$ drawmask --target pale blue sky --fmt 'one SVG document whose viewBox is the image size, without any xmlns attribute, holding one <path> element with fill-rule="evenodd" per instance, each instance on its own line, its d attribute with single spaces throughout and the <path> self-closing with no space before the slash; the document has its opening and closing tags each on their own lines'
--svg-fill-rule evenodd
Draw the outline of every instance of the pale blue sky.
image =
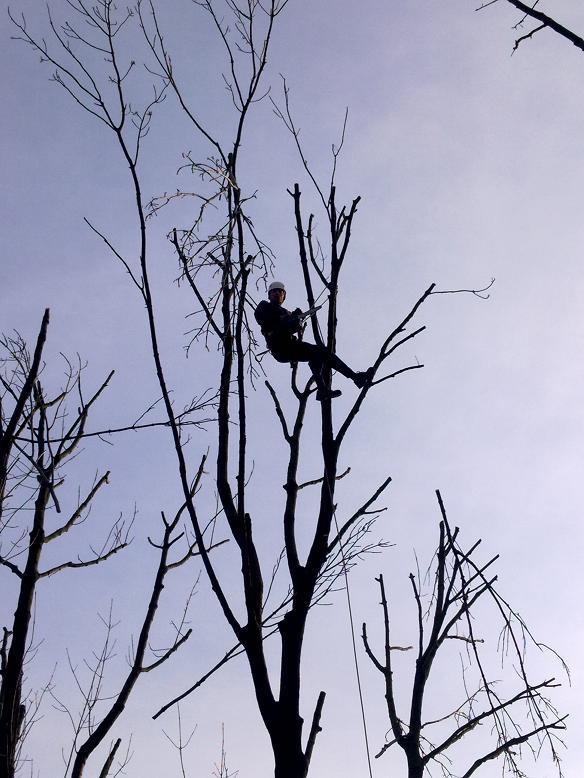
<svg viewBox="0 0 584 778">
<path fill-rule="evenodd" d="M 419 320 L 429 328 L 396 366 L 415 354 L 426 368 L 379 387 L 342 457 L 355 474 L 339 491 L 347 513 L 389 473 L 394 477 L 378 532 L 397 546 L 366 562 L 351 578 L 357 621 L 374 619 L 377 597 L 373 577 L 382 569 L 396 591 L 395 622 L 412 626 L 406 583 L 415 545 L 423 557 L 433 546 L 438 515 L 433 489 L 441 488 L 451 517 L 470 541 L 481 536 L 488 551 L 501 552 L 500 586 L 539 636 L 567 659 L 574 686 L 558 693 L 558 706 L 571 714 L 565 773 L 576 778 L 584 758 L 578 735 L 584 724 L 581 651 L 582 469 L 584 454 L 582 269 L 584 152 L 583 53 L 545 30 L 511 57 L 516 15 L 503 1 L 479 14 L 468 0 L 405 3 L 290 0 L 275 32 L 267 80 L 277 98 L 284 73 L 308 157 L 318 174 L 326 176 L 346 105 L 350 115 L 338 183 L 344 200 L 362 194 L 340 305 L 339 353 L 351 363 L 365 368 L 382 337 L 432 281 L 442 290 L 497 282 L 488 302 L 461 295 L 431 298 Z M 111 425 L 131 421 L 157 394 L 146 338 L 143 310 L 124 273 L 82 221 L 85 215 L 109 233 L 125 252 L 136 251 L 130 183 L 114 141 L 98 123 L 79 112 L 32 53 L 9 39 L 11 31 L 5 15 L 2 25 L 2 163 L 4 186 L 0 330 L 16 328 L 32 339 L 45 306 L 53 312 L 47 354 L 80 352 L 89 362 L 88 383 L 116 368 L 116 379 L 94 422 Z M 65 646 L 80 660 L 99 631 L 94 611 L 105 611 L 112 596 L 122 620 L 118 636 L 120 661 L 138 618 L 136 604 L 153 559 L 144 536 L 155 531 L 159 510 L 172 510 L 178 500 L 169 438 L 158 434 L 118 439 L 115 448 L 89 446 L 76 475 L 87 481 L 98 467 L 111 467 L 113 483 L 92 516 L 95 525 L 137 504 L 136 540 L 127 555 L 99 571 L 47 581 L 40 596 L 37 632 L 44 640 L 30 679 L 45 680 L 56 663 L 58 690 L 68 695 Z M 314 775 L 346 778 L 365 774 L 344 600 L 338 595 L 335 606 L 318 610 L 306 642 L 306 717 L 320 687 L 328 690 L 322 733 L 315 752 Z M 295 305 L 301 290 L 290 199 L 285 189 L 298 180 L 309 201 L 313 198 L 289 137 L 266 102 L 258 105 L 244 139 L 242 173 L 248 191 L 259 190 L 254 219 L 277 256 L 277 276 L 286 279 Z M 151 713 L 219 658 L 232 640 L 202 580 L 191 613 L 196 635 L 178 660 L 143 682 L 120 731 L 135 731 L 129 775 L 159 775 L 173 755 Z M 196 731 L 191 750 L 192 776 L 210 775 L 224 720 L 230 765 L 246 778 L 269 774 L 269 747 L 254 706 L 242 660 L 211 681 L 182 711 Z M 229 136 L 229 100 L 221 85 L 221 62 L 209 23 L 187 0 L 168 0 L 159 12 L 182 84 L 213 127 Z M 213 353 L 183 358 L 190 299 L 171 285 L 176 266 L 164 236 L 171 214 L 152 223 L 153 270 L 167 367 L 179 399 L 212 384 L 217 364 Z M 263 386 L 250 399 L 257 480 L 254 484 L 256 534 L 267 565 L 277 551 L 285 451 Z M 178 186 L 174 174 L 184 150 L 207 153 L 168 99 L 156 116 L 144 150 L 146 184 L 151 195 Z M 58 775 L 60 736 L 65 725 L 48 707 L 30 743 L 41 754 L 40 776 Z M 379 679 L 361 658 L 373 749 L 381 744 L 387 728 Z M 11 10 L 26 13 L 31 29 L 46 34 L 46 13 L 36 0 L 14 0 Z M 159 635 L 178 611 L 190 577 L 182 574 L 168 593 Z M 557 18 L 584 33 L 584 10 L 565 0 L 552 4 Z M 271 379 L 286 395 L 287 368 L 265 361 Z M 237 562 L 227 549 L 223 571 L 228 586 L 236 584 Z M 195 440 L 193 458 L 213 442 L 210 432 Z M 374 764 L 375 777 L 389 774 L 390 756 Z M 552 768 L 542 763 L 529 778 L 549 777 Z M 353 388 L 342 384 L 341 410 L 352 397 Z M 412 641 L 411 633 L 396 626 L 400 642 Z M 174 717 L 162 724 L 172 734 Z"/>
</svg>

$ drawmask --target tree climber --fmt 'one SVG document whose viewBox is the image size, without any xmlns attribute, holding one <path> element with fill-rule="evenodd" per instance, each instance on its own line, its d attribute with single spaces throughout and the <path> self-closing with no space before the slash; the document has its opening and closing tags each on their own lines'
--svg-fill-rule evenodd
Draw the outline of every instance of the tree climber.
<svg viewBox="0 0 584 778">
<path fill-rule="evenodd" d="M 291 312 L 282 306 L 287 294 L 283 282 L 275 281 L 268 286 L 268 300 L 261 301 L 255 311 L 255 317 L 265 338 L 268 349 L 274 358 L 280 363 L 308 362 L 317 386 L 317 400 L 338 397 L 343 393 L 339 390 L 333 390 L 326 387 L 322 369 L 326 367 L 337 371 L 354 382 L 357 387 L 362 388 L 370 380 L 372 373 L 371 369 L 365 372 L 355 372 L 338 357 L 323 346 L 305 342 L 297 337 L 306 315 L 298 308 Z"/>
</svg>

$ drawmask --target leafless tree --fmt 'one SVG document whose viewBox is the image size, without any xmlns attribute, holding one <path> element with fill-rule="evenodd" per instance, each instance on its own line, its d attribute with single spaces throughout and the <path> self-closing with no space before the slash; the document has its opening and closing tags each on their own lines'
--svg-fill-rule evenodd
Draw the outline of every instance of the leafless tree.
<svg viewBox="0 0 584 778">
<path fill-rule="evenodd" d="M 266 616 L 265 578 L 253 537 L 253 512 L 245 494 L 250 471 L 247 453 L 247 399 L 249 377 L 254 375 L 255 340 L 248 322 L 253 277 L 263 279 L 269 272 L 271 258 L 245 211 L 248 198 L 238 179 L 238 162 L 245 119 L 259 89 L 273 24 L 284 5 L 230 4 L 238 40 L 233 43 L 213 4 L 199 3 L 210 15 L 227 50 L 231 68 L 227 83 L 237 111 L 234 140 L 227 150 L 204 126 L 187 105 L 151 5 L 152 29 L 142 15 L 141 22 L 167 88 L 174 90 L 188 116 L 216 151 L 210 163 L 190 160 L 192 168 L 209 186 L 195 223 L 171 233 L 182 274 L 201 308 L 202 324 L 194 333 L 195 340 L 219 339 L 222 358 L 219 393 L 216 480 L 220 503 L 241 556 L 244 622 L 237 617 L 238 605 L 229 600 L 222 586 L 219 573 L 209 558 L 203 561 L 224 615 L 248 659 L 260 713 L 272 742 L 276 777 L 297 778 L 307 775 L 326 693 L 320 692 L 306 736 L 301 711 L 301 668 L 303 640 L 310 608 L 328 593 L 344 567 L 368 548 L 363 539 L 377 510 L 374 504 L 390 483 L 390 477 L 339 525 L 336 520 L 335 489 L 341 445 L 372 386 L 404 370 L 375 377 L 387 358 L 424 328 L 404 334 L 408 324 L 434 287 L 430 287 L 380 345 L 369 385 L 363 388 L 343 422 L 335 430 L 330 398 L 322 402 L 321 429 L 322 474 L 312 482 L 320 491 L 309 552 L 302 557 L 298 549 L 296 524 L 301 487 L 298 477 L 300 444 L 307 405 L 314 391 L 312 380 L 298 387 L 296 369 L 292 374 L 292 391 L 298 407 L 289 422 L 274 389 L 267 383 L 289 454 L 285 486 L 286 498 L 283 514 L 283 531 L 290 590 L 287 609 L 277 622 L 281 645 L 279 675 L 276 689 L 270 677 L 263 639 L 274 622 Z M 308 308 L 315 309 L 315 282 L 327 297 L 326 334 L 321 334 L 315 313 L 311 318 L 315 341 L 331 352 L 336 349 L 336 303 L 341 269 L 346 257 L 359 197 L 347 207 L 337 207 L 334 173 L 326 196 L 314 179 L 328 224 L 329 262 L 318 265 L 312 233 L 313 216 L 307 233 L 303 226 L 299 185 L 291 189 L 298 240 L 300 265 L 305 284 Z M 210 203 L 224 203 L 218 227 L 211 230 L 204 218 Z M 257 44 L 254 34 L 263 18 L 265 37 Z M 200 521 L 194 503 L 190 514 L 197 535 Z M 181 474 L 184 468 L 184 455 L 177 439 L 176 448 Z M 248 70 L 234 64 L 239 56 Z M 234 430 L 229 418 L 238 419 Z M 324 381 L 330 384 L 330 370 Z"/>
<path fill-rule="evenodd" d="M 18 334 L 3 337 L 0 341 L 0 527 L 0 565 L 18 579 L 17 601 L 12 624 L 4 626 L 0 657 L 0 777 L 12 778 L 18 766 L 21 749 L 27 733 L 34 720 L 34 701 L 23 687 L 25 664 L 30 645 L 35 595 L 40 581 L 63 570 L 83 568 L 100 564 L 128 546 L 130 526 L 121 518 L 112 524 L 103 541 L 86 556 L 43 567 L 45 550 L 84 521 L 97 494 L 108 481 L 109 472 L 98 475 L 83 497 L 78 497 L 73 511 L 63 519 L 61 509 L 62 493 L 65 488 L 64 469 L 75 455 L 85 430 L 90 411 L 110 382 L 111 373 L 88 399 L 83 394 L 80 368 L 67 361 L 64 387 L 52 395 L 47 395 L 41 381 L 42 359 L 49 321 L 48 309 L 44 315 L 34 350 L 31 355 L 25 342 Z M 73 393 L 77 394 L 77 410 L 72 414 L 68 408 Z"/>
<path fill-rule="evenodd" d="M 528 645 L 544 651 L 549 649 L 536 641 L 523 620 L 501 595 L 496 587 L 497 575 L 492 572 L 497 555 L 485 561 L 477 561 L 478 541 L 465 551 L 459 544 L 459 529 L 450 527 L 441 496 L 437 493 L 441 513 L 439 543 L 426 579 L 429 583 L 429 593 L 418 575 L 409 575 L 417 614 L 418 632 L 414 646 L 396 646 L 383 575 L 378 577 L 384 630 L 384 648 L 382 660 L 373 648 L 364 622 L 362 637 L 367 654 L 384 679 L 384 689 L 390 726 L 389 739 L 378 753 L 379 757 L 396 744 L 402 749 L 407 760 L 408 778 L 423 778 L 435 765 L 446 777 L 454 774 L 467 778 L 493 760 L 502 759 L 502 774 L 522 777 L 521 748 L 526 745 L 537 758 L 546 748 L 562 776 L 558 745 L 562 744 L 560 733 L 565 729 L 565 716 L 560 716 L 547 694 L 558 685 L 553 677 L 534 683 L 528 675 L 526 651 Z M 429 721 L 423 714 L 429 686 L 436 675 L 432 673 L 437 657 L 448 654 L 448 667 L 456 666 L 456 659 L 452 653 L 454 644 L 463 645 L 460 656 L 460 686 L 463 698 L 451 704 L 448 700 L 441 707 L 450 706 L 450 711 Z M 396 651 L 416 650 L 415 669 L 407 697 L 409 710 L 405 717 L 399 714 L 399 703 L 405 683 L 403 671 L 396 679 L 395 661 Z M 493 648 L 512 666 L 516 687 L 509 695 L 493 675 L 487 652 Z M 462 756 L 450 754 L 462 739 L 471 739 L 476 732 L 489 730 L 492 742 L 483 752 L 480 740 L 474 744 L 472 763 L 466 769 L 458 766 Z M 486 621 L 482 607 L 486 600 L 492 606 L 500 624 L 499 636 L 490 624 L 485 636 L 482 626 Z M 451 687 L 459 673 L 451 671 L 449 679 Z"/>
<path fill-rule="evenodd" d="M 532 38 L 539 32 L 547 28 L 569 41 L 580 50 L 584 51 L 584 39 L 580 36 L 538 8 L 539 0 L 537 0 L 530 5 L 519 0 L 505 0 L 522 13 L 522 17 L 514 26 L 513 30 L 522 30 L 527 20 L 534 20 L 537 24 L 529 30 L 518 37 L 514 42 L 513 53 L 518 49 L 522 42 Z M 497 3 L 499 0 L 487 0 L 476 9 L 482 10 Z"/>
<path fill-rule="evenodd" d="M 186 751 L 190 745 L 196 732 L 196 727 L 191 730 L 188 734 L 185 734 L 183 724 L 180 703 L 175 706 L 177 717 L 176 734 L 172 735 L 163 730 L 165 736 L 178 756 L 181 778 L 188 778 L 189 774 L 187 767 Z M 213 778 L 236 778 L 239 774 L 238 770 L 233 771 L 228 767 L 225 740 L 225 728 L 222 723 L 221 730 L 221 741 L 219 761 L 214 764 L 214 768 L 212 774 Z"/>
</svg>

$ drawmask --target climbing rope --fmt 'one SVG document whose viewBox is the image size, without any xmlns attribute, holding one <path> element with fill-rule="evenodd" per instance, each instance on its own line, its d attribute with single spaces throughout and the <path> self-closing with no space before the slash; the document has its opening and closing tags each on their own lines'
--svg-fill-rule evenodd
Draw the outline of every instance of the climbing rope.
<svg viewBox="0 0 584 778">
<path fill-rule="evenodd" d="M 345 581 L 345 586 L 352 642 L 353 655 L 357 685 L 359 697 L 367 763 L 370 778 L 373 778 L 372 766 L 367 726 L 365 713 L 364 700 L 361 681 L 356 643 L 354 622 L 348 575 L 346 559 L 343 542 L 342 538 L 339 538 L 343 573 Z M 339 531 L 339 527 L 336 514 L 336 508 L 333 506 L 333 514 L 336 530 L 338 536 Z M 333 501 L 333 495 L 329 478 L 327 472 L 326 479 L 332 503 Z"/>
</svg>

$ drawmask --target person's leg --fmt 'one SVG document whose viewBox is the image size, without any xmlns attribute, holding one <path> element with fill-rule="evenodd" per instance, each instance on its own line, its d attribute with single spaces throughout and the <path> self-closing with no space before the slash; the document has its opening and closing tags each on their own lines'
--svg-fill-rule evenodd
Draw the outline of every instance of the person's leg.
<svg viewBox="0 0 584 778">
<path fill-rule="evenodd" d="M 327 351 L 326 353 L 328 357 L 328 363 L 330 367 L 340 373 L 344 376 L 354 381 L 357 373 L 354 371 L 335 354 L 331 354 Z"/>
<path fill-rule="evenodd" d="M 323 364 L 350 379 L 357 386 L 361 389 L 373 378 L 373 367 L 361 373 L 351 369 L 342 359 L 335 354 L 332 354 L 325 349 L 321 349 L 317 346 L 316 348 L 319 350 Z"/>
<path fill-rule="evenodd" d="M 299 351 L 303 351 L 305 355 L 303 359 L 298 358 L 298 361 L 308 361 L 311 366 L 313 373 L 321 372 L 325 365 L 329 368 L 338 372 L 349 379 L 355 381 L 361 375 L 354 371 L 335 354 L 331 354 L 326 348 L 310 343 L 303 342 L 299 342 L 298 347 Z"/>
<path fill-rule="evenodd" d="M 324 359 L 320 349 L 316 345 L 302 341 L 294 341 L 289 350 L 290 361 L 299 362 L 307 362 L 310 368 L 319 389 L 320 390 L 325 388 L 322 372 L 324 364 Z"/>
<path fill-rule="evenodd" d="M 323 375 L 323 370 L 325 366 L 330 369 L 335 370 L 351 380 L 359 387 L 364 386 L 369 379 L 371 370 L 364 373 L 354 371 L 335 354 L 331 354 L 326 348 L 312 343 L 301 341 L 294 341 L 287 344 L 285 349 L 273 350 L 272 354 L 279 362 L 308 362 L 318 388 L 319 399 L 326 395 L 331 396 L 341 395 L 340 391 L 332 391 L 326 386 Z"/>
<path fill-rule="evenodd" d="M 308 362 L 310 368 L 317 385 L 317 399 L 322 399 L 326 396 L 331 397 L 336 397 L 341 395 L 340 390 L 332 390 L 326 385 L 323 374 L 323 367 L 329 363 L 327 351 L 321 347 L 314 344 L 301 341 L 295 341 L 289 350 L 290 361 Z"/>
<path fill-rule="evenodd" d="M 324 363 L 333 370 L 335 370 L 354 382 L 357 387 L 362 388 L 373 378 L 373 368 L 369 368 L 367 371 L 361 372 L 354 371 L 335 354 L 331 354 L 326 350 L 324 350 Z"/>
</svg>

